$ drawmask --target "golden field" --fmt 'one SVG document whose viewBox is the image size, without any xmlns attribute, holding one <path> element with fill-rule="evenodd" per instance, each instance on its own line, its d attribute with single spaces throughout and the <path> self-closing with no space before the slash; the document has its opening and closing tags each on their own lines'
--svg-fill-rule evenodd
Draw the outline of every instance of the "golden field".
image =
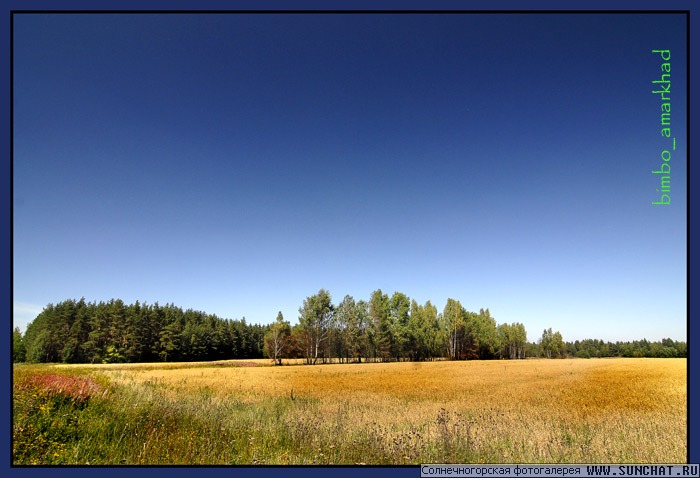
<svg viewBox="0 0 700 478">
<path fill-rule="evenodd" d="M 177 443 L 165 443 L 179 434 L 177 421 L 153 420 L 139 456 L 126 459 L 131 463 L 335 463 L 346 464 L 455 462 L 530 463 L 678 463 L 686 461 L 686 359 L 614 358 L 545 360 L 343 364 L 269 367 L 269 361 L 220 362 L 213 364 L 146 364 L 90 366 L 54 366 L 58 369 L 81 369 L 104 375 L 122 390 L 130 390 L 131 407 L 150 406 L 162 416 L 176 414 L 200 421 L 211 437 L 181 437 Z"/>
</svg>

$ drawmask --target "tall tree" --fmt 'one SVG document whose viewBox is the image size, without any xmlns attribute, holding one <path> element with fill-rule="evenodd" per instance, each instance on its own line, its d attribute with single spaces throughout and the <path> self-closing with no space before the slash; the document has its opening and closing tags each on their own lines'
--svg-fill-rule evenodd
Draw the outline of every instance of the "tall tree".
<svg viewBox="0 0 700 478">
<path fill-rule="evenodd" d="M 408 329 L 410 333 L 408 342 L 405 345 L 408 358 L 412 361 L 424 360 L 427 355 L 427 341 L 425 325 L 425 314 L 424 307 L 418 304 L 416 300 L 412 300 L 408 325 Z"/>
<path fill-rule="evenodd" d="M 335 346 L 333 347 L 334 353 L 342 362 L 343 358 L 347 362 L 353 353 L 354 341 L 358 325 L 356 314 L 357 312 L 355 300 L 352 296 L 346 295 L 343 300 L 336 308 L 334 313 L 333 328 L 335 332 Z"/>
<path fill-rule="evenodd" d="M 540 344 L 543 354 L 548 358 L 564 356 L 566 347 L 563 341 L 562 336 L 559 332 L 553 332 L 551 327 L 544 330 L 541 338 L 540 339 Z"/>
<path fill-rule="evenodd" d="M 265 337 L 265 349 L 267 356 L 271 358 L 276 365 L 282 365 L 282 358 L 286 356 L 291 334 L 291 328 L 290 323 L 284 320 L 282 312 L 279 310 L 275 322 L 271 324 Z"/>
<path fill-rule="evenodd" d="M 318 293 L 305 299 L 302 306 L 299 309 L 299 321 L 305 332 L 305 350 L 307 363 L 312 364 L 316 364 L 320 354 L 323 354 L 323 348 L 326 344 L 334 310 L 329 292 L 324 289 L 320 289 Z"/>
<path fill-rule="evenodd" d="M 474 359 L 488 359 L 494 357 L 498 349 L 498 337 L 495 319 L 491 317 L 489 309 L 480 309 L 479 313 L 465 313 L 465 330 L 468 346 L 467 357 Z"/>
<path fill-rule="evenodd" d="M 516 354 L 516 358 L 525 359 L 525 349 L 527 341 L 527 333 L 525 327 L 522 323 L 517 322 L 512 324 L 512 327 L 514 331 L 513 339 L 515 343 Z"/>
<path fill-rule="evenodd" d="M 354 324 L 351 340 L 351 355 L 361 363 L 363 357 L 369 357 L 370 327 L 369 305 L 365 300 L 360 300 L 355 303 Z"/>
<path fill-rule="evenodd" d="M 80 363 L 86 361 L 83 345 L 88 341 L 89 327 L 88 321 L 90 314 L 90 309 L 83 298 L 76 303 L 74 318 L 70 327 L 70 331 L 64 345 L 62 353 L 62 361 L 68 363 Z"/>
<path fill-rule="evenodd" d="M 375 361 L 378 359 L 385 360 L 391 356 L 391 348 L 393 340 L 389 315 L 389 300 L 388 295 L 383 293 L 381 289 L 377 289 L 372 293 L 369 303 L 369 313 L 371 324 L 371 333 L 370 337 L 371 349 L 371 353 Z"/>
<path fill-rule="evenodd" d="M 553 352 L 552 343 L 553 333 L 551 327 L 548 329 L 544 329 L 544 330 L 539 342 L 542 352 L 547 358 L 551 358 Z"/>
<path fill-rule="evenodd" d="M 498 326 L 498 333 L 501 358 L 507 358 L 511 359 L 524 358 L 525 352 L 525 347 L 527 340 L 527 335 L 524 325 L 520 323 L 515 323 L 509 324 L 505 323 Z"/>
<path fill-rule="evenodd" d="M 459 301 L 449 298 L 443 311 L 442 317 L 445 331 L 446 331 L 448 340 L 447 344 L 448 348 L 448 355 L 450 359 L 455 360 L 459 359 L 459 352 L 461 348 L 461 339 L 463 335 L 464 319 L 465 312 Z"/>
<path fill-rule="evenodd" d="M 427 301 L 425 305 L 421 305 L 412 299 L 408 328 L 409 332 L 408 341 L 406 345 L 406 356 L 413 361 L 420 361 L 433 358 L 442 354 L 441 348 L 439 344 L 439 326 L 438 321 L 437 308 Z"/>
<path fill-rule="evenodd" d="M 411 302 L 409 298 L 404 294 L 400 292 L 395 292 L 392 296 L 389 302 L 389 326 L 391 331 L 390 335 L 392 339 L 390 348 L 392 356 L 398 361 L 403 357 L 408 355 L 408 347 L 411 340 L 412 332 L 409 328 L 409 322 Z"/>
<path fill-rule="evenodd" d="M 427 349 L 427 357 L 431 359 L 443 355 L 443 350 L 445 349 L 443 340 L 444 336 L 441 334 L 440 325 L 440 320 L 436 306 L 432 304 L 430 300 L 428 300 L 423 307 L 423 328 L 425 337 L 424 338 Z"/>
<path fill-rule="evenodd" d="M 513 334 L 511 325 L 505 323 L 498 325 L 497 329 L 499 342 L 499 358 L 514 358 L 514 351 L 512 345 L 512 334 Z"/>
<path fill-rule="evenodd" d="M 561 334 L 558 330 L 552 335 L 552 348 L 554 352 L 557 357 L 564 357 L 566 353 L 566 347 Z"/>
</svg>

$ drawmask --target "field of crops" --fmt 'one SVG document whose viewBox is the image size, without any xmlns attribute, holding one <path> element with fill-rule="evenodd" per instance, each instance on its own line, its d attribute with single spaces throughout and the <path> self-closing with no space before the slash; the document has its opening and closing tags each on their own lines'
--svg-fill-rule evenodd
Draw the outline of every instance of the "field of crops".
<svg viewBox="0 0 700 478">
<path fill-rule="evenodd" d="M 356 364 L 272 367 L 268 361 L 221 362 L 205 364 L 70 366 L 15 366 L 13 459 L 16 464 L 345 464 L 490 463 L 673 463 L 686 461 L 686 359 L 539 359 L 535 360 Z"/>
</svg>

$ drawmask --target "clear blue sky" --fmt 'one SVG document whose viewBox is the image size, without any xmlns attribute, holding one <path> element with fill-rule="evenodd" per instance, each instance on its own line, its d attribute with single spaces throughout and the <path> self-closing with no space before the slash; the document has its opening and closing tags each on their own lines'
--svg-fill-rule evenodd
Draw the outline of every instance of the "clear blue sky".
<svg viewBox="0 0 700 478">
<path fill-rule="evenodd" d="M 441 311 L 448 297 L 458 299 L 469 311 L 488 307 L 498 322 L 523 322 L 534 341 L 546 326 L 561 331 L 565 340 L 596 338 L 611 340 L 686 338 L 686 61 L 685 17 L 678 15 L 377 15 L 373 14 L 245 15 L 19 15 L 14 15 L 14 322 L 23 329 L 45 305 L 71 298 L 168 303 L 258 323 L 270 323 L 279 310 L 294 324 L 304 298 L 326 287 L 337 304 L 347 294 L 367 300 L 373 290 L 400 291 L 422 303 L 430 299 Z M 661 151 L 672 144 L 660 135 L 660 95 L 651 94 L 663 60 L 652 49 L 671 50 L 671 130 L 678 143 L 671 160 L 671 205 L 657 206 Z"/>
</svg>

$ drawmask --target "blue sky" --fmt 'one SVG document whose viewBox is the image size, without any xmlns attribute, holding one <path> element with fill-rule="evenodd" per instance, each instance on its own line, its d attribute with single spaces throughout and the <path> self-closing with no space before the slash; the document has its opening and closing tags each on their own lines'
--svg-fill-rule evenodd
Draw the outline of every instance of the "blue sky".
<svg viewBox="0 0 700 478">
<path fill-rule="evenodd" d="M 420 302 L 431 300 L 441 310 L 450 296 L 470 310 L 489 307 L 497 322 L 523 322 L 532 341 L 548 326 L 561 332 L 565 340 L 592 338 L 620 340 L 686 338 L 686 87 L 685 16 L 644 14 L 494 15 L 457 14 L 71 15 L 14 14 L 13 294 L 15 324 L 23 328 L 47 304 L 69 299 L 169 302 L 231 318 L 269 324 L 280 310 L 294 324 L 304 298 L 326 287 L 337 304 L 347 294 L 367 300 L 373 290 L 400 291 Z M 671 130 L 678 143 L 671 160 L 671 205 L 656 207 L 660 153 L 671 143 L 660 135 L 660 102 L 651 82 L 660 78 L 661 57 L 652 49 L 671 49 Z"/>
</svg>

